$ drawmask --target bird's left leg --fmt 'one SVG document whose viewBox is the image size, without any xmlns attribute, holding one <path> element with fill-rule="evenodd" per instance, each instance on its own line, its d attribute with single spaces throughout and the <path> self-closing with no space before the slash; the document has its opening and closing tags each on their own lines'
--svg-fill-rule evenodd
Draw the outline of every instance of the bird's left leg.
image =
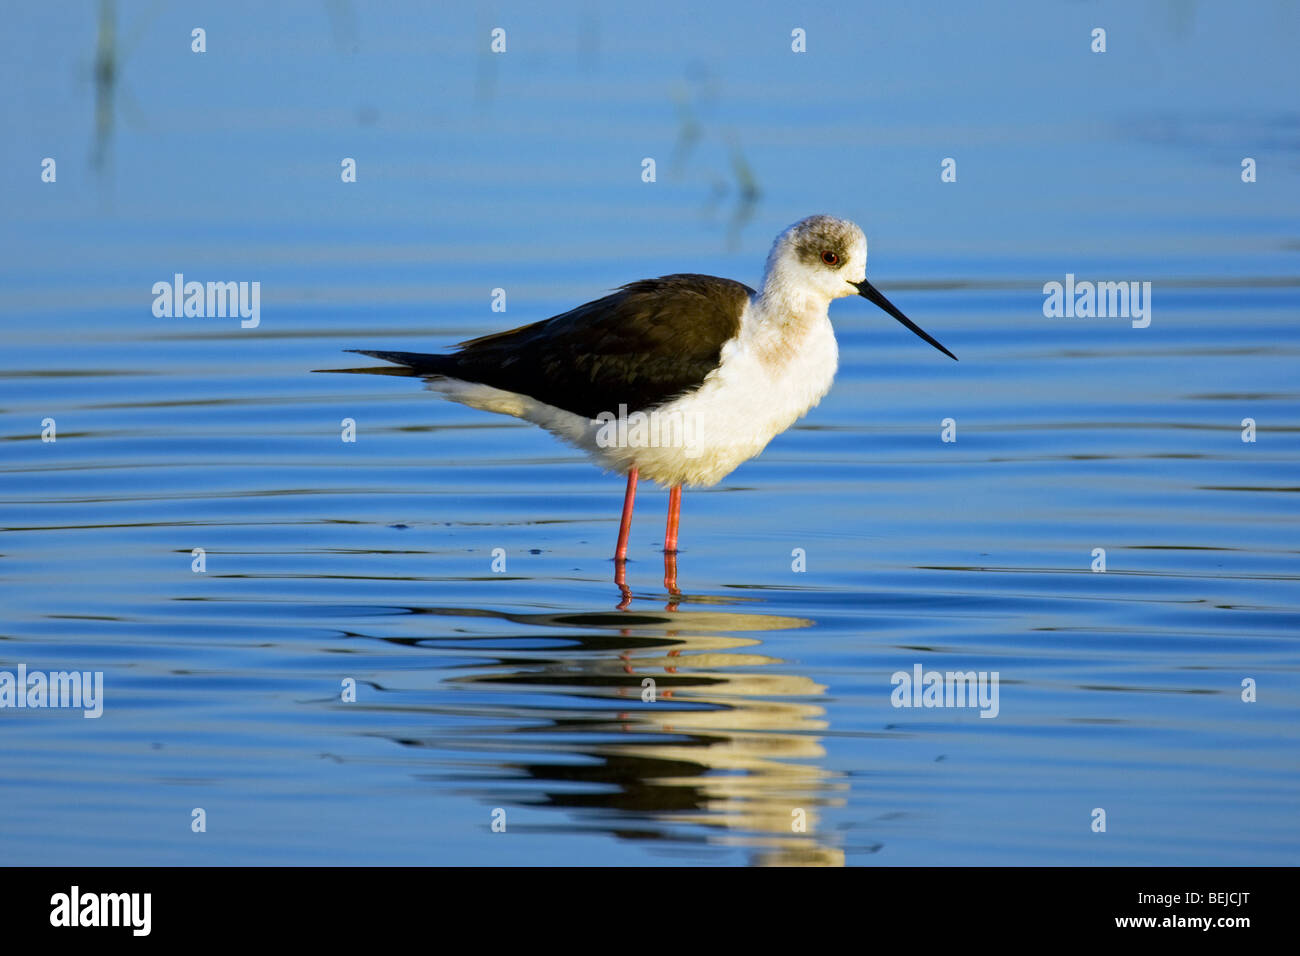
<svg viewBox="0 0 1300 956">
<path fill-rule="evenodd" d="M 676 553 L 680 515 L 680 509 L 682 493 L 682 487 L 680 484 L 671 488 L 669 495 L 669 503 L 665 537 L 664 542 L 664 552 L 669 553 Z"/>
<path fill-rule="evenodd" d="M 677 553 L 664 551 L 664 585 L 670 595 L 671 600 L 667 610 L 676 610 L 676 602 L 680 597 L 680 592 L 677 585 Z"/>
<path fill-rule="evenodd" d="M 673 596 L 679 593 L 677 586 L 677 545 L 682 489 L 681 485 L 676 485 L 669 492 L 669 505 L 664 545 L 665 571 L 664 585 Z"/>
</svg>

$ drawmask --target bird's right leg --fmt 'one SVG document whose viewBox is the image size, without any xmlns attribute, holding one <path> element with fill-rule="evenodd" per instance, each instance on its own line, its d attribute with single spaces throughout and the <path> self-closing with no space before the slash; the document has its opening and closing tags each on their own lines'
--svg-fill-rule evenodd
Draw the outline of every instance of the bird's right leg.
<svg viewBox="0 0 1300 956">
<path fill-rule="evenodd" d="M 626 582 L 626 556 L 638 476 L 638 469 L 634 468 L 628 472 L 628 481 L 615 557 L 615 582 L 621 591 L 622 601 L 618 606 L 618 610 L 626 610 L 631 603 L 632 593 Z"/>
<path fill-rule="evenodd" d="M 638 469 L 634 467 L 628 471 L 628 479 L 618 540 L 616 548 L 615 561 L 620 563 L 626 561 L 629 536 L 638 479 Z"/>
</svg>

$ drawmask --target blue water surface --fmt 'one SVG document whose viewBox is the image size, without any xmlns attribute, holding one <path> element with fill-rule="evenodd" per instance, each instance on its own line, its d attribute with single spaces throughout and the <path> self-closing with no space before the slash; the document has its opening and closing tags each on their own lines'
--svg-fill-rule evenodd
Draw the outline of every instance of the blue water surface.
<svg viewBox="0 0 1300 956">
<path fill-rule="evenodd" d="M 12 864 L 1291 864 L 1300 863 L 1300 589 L 1300 114 L 1296 107 L 1300 15 L 1294 2 L 912 4 L 298 3 L 8 5 L 0 49 L 0 669 L 102 671 L 105 712 L 0 709 L 0 862 Z M 676 599 L 662 585 L 663 493 L 643 485 L 633 530 L 625 608 L 610 562 L 624 485 L 534 427 L 443 401 L 410 378 L 313 372 L 371 365 L 343 348 L 441 349 L 467 337 L 549 316 L 639 277 L 695 270 L 755 283 L 774 234 L 818 211 L 854 218 L 868 233 L 873 283 L 961 358 L 953 364 L 859 298 L 834 304 L 841 373 L 820 407 L 715 488 L 685 493 Z M 179 273 L 192 280 L 260 281 L 261 320 L 154 317 L 152 286 Z M 1151 319 L 1044 317 L 1043 286 L 1070 273 L 1080 280 L 1151 282 Z M 893 707 L 891 676 L 914 669 L 998 673 L 999 710 Z"/>
</svg>

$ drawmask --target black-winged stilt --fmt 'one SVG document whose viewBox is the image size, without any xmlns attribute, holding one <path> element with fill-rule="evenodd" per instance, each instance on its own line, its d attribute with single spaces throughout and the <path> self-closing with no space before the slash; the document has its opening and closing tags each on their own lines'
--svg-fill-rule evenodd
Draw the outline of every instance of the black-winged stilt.
<svg viewBox="0 0 1300 956">
<path fill-rule="evenodd" d="M 644 477 L 670 489 L 664 552 L 676 554 L 682 486 L 713 486 L 816 405 L 829 389 L 837 367 L 838 349 L 827 311 L 831 300 L 850 295 L 864 296 L 946 355 L 957 358 L 903 314 L 866 280 L 867 241 L 860 227 L 849 221 L 819 214 L 792 225 L 777 238 L 768 257 L 760 292 L 728 279 L 696 274 L 680 274 L 631 282 L 610 295 L 533 324 L 467 341 L 451 354 L 353 350 L 407 367 L 409 374 L 428 377 L 429 386 L 466 405 L 529 420 L 588 452 L 598 464 L 628 477 L 615 556 L 621 586 L 637 484 Z M 675 560 L 665 582 L 675 591 Z"/>
</svg>

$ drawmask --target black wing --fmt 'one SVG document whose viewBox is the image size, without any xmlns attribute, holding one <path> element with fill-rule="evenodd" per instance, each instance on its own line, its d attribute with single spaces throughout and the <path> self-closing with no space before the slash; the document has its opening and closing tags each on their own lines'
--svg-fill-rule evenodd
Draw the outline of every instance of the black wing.
<svg viewBox="0 0 1300 956">
<path fill-rule="evenodd" d="M 617 414 L 622 403 L 631 411 L 646 410 L 699 386 L 718 365 L 723 344 L 739 332 L 741 316 L 752 290 L 740 282 L 703 275 L 679 274 L 629 283 L 612 294 L 546 320 L 461 343 L 460 350 L 450 355 L 359 350 L 364 354 L 405 365 L 420 375 L 437 375 L 481 383 L 528 396 L 545 403 L 592 419 L 605 410 Z"/>
</svg>

